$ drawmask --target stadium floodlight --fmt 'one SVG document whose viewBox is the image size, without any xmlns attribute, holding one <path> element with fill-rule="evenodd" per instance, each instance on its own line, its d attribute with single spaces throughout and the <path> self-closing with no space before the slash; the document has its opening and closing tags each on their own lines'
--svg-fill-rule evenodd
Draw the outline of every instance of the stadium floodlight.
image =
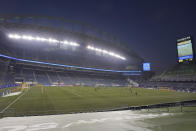
<svg viewBox="0 0 196 131">
<path fill-rule="evenodd" d="M 88 45 L 87 48 L 88 49 L 92 50 L 103 53 L 104 54 L 105 54 L 116 57 L 117 58 L 119 58 L 123 60 L 125 60 L 127 59 L 113 52 L 105 50 L 105 49 L 96 48 L 92 46 Z"/>
<path fill-rule="evenodd" d="M 99 52 L 102 52 L 102 49 L 97 48 L 98 53 Z"/>
<path fill-rule="evenodd" d="M 108 51 L 106 50 L 101 51 L 106 54 L 108 54 Z"/>
<path fill-rule="evenodd" d="M 79 46 L 79 44 L 74 42 L 69 42 L 69 45 L 75 46 Z"/>
<path fill-rule="evenodd" d="M 8 37 L 11 38 L 16 39 L 20 39 L 22 37 L 20 35 L 14 34 L 9 34 Z"/>
<path fill-rule="evenodd" d="M 8 37 L 12 39 L 20 39 L 29 40 L 33 40 L 43 42 L 56 43 L 60 43 L 64 45 L 75 46 L 81 46 L 77 43 L 75 42 L 71 42 L 65 41 L 67 40 L 62 41 L 52 38 L 45 38 L 37 36 L 33 37 L 35 36 L 26 35 L 12 34 L 8 34 Z"/>
<path fill-rule="evenodd" d="M 63 46 L 64 45 L 77 46 L 81 46 L 79 44 L 75 42 L 70 42 L 65 40 L 63 41 L 59 41 L 59 44 L 60 42 Z"/>
<path fill-rule="evenodd" d="M 109 52 L 109 55 L 114 56 L 114 53 L 113 52 Z"/>
<path fill-rule="evenodd" d="M 50 38 L 47 40 L 51 43 L 59 43 L 59 41 L 55 39 L 51 38 Z"/>
<path fill-rule="evenodd" d="M 21 38 L 27 40 L 33 40 L 34 38 L 35 37 L 24 35 L 23 34 Z"/>
<path fill-rule="evenodd" d="M 47 39 L 40 37 L 36 37 L 35 40 L 40 41 L 47 41 Z"/>
<path fill-rule="evenodd" d="M 95 50 L 95 48 L 93 47 L 90 48 L 93 50 Z"/>
<path fill-rule="evenodd" d="M 69 43 L 69 42 L 65 40 L 66 41 L 61 41 L 60 43 L 64 45 L 68 45 Z"/>
</svg>

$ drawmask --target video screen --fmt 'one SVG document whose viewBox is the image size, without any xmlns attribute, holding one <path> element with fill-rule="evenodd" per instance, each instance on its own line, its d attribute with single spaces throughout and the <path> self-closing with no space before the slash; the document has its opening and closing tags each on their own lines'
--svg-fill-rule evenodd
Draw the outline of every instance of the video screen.
<svg viewBox="0 0 196 131">
<path fill-rule="evenodd" d="M 143 71 L 150 71 L 151 70 L 150 65 L 150 63 L 143 63 Z"/>
<path fill-rule="evenodd" d="M 191 37 L 186 37 L 188 38 L 183 38 L 177 41 L 178 56 L 179 62 L 182 62 L 186 60 L 187 61 L 192 61 L 193 59 L 193 53 L 192 42 L 190 38 Z"/>
</svg>

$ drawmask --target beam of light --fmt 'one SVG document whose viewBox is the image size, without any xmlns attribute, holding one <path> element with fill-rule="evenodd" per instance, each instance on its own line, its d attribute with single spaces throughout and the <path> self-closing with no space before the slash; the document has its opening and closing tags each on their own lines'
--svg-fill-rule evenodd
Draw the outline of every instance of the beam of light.
<svg viewBox="0 0 196 131">
<path fill-rule="evenodd" d="M 1 54 L 0 53 L 0 57 L 7 58 L 5 59 L 10 59 L 12 60 L 25 62 L 39 64 L 54 66 L 63 67 L 68 68 L 66 67 L 71 68 L 79 69 L 88 70 L 97 71 L 108 72 L 123 73 L 138 73 L 136 74 L 141 75 L 141 71 L 139 70 L 135 71 L 119 70 L 109 70 L 98 68 L 82 67 L 78 66 L 66 65 L 51 63 L 43 62 L 39 61 L 29 60 L 18 58 L 13 57 Z"/>
<path fill-rule="evenodd" d="M 70 41 L 72 42 L 68 41 L 65 41 L 67 40 L 62 41 L 52 38 L 46 38 L 38 36 L 25 35 L 13 34 L 8 34 L 8 37 L 11 39 L 21 39 L 30 41 L 33 40 L 37 41 L 44 42 L 52 43 L 56 45 L 58 43 L 62 44 L 63 45 L 76 46 L 80 46 L 78 43 L 74 42 Z"/>
<path fill-rule="evenodd" d="M 87 48 L 87 49 L 92 50 L 103 53 L 104 54 L 106 54 L 120 59 L 125 60 L 126 60 L 126 58 L 122 56 L 120 56 L 120 55 L 110 51 L 108 51 L 104 49 L 96 48 L 92 46 L 88 45 Z"/>
</svg>

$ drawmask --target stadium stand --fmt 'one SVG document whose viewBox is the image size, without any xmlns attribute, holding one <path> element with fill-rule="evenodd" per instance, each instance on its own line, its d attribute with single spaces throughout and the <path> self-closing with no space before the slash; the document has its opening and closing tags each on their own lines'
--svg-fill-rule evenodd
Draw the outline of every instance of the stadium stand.
<svg viewBox="0 0 196 131">
<path fill-rule="evenodd" d="M 62 18 L 42 16 L 9 15 L 1 15 L 0 18 L 0 61 L 2 72 L 0 72 L 0 81 L 1 85 L 6 85 L 25 82 L 33 84 L 40 84 L 50 86 L 59 85 L 68 85 L 73 86 L 77 85 L 82 86 L 82 85 L 89 86 L 126 86 L 130 83 L 127 80 L 128 76 L 124 76 L 123 73 L 127 73 L 134 72 L 130 75 L 138 75 L 140 72 L 140 66 L 143 61 L 143 59 L 134 52 L 130 46 L 115 36 L 96 27 L 80 22 L 72 21 Z M 55 21 L 61 23 L 60 27 L 52 23 Z M 42 24 L 44 20 L 48 24 Z"/>
<path fill-rule="evenodd" d="M 166 88 L 178 91 L 194 92 L 196 92 L 196 83 L 192 82 L 171 82 L 173 81 L 168 82 L 152 81 L 144 81 L 146 82 L 142 81 L 144 82 L 140 82 L 140 87 L 145 88 L 155 88 L 157 89 L 162 88 Z"/>
<path fill-rule="evenodd" d="M 151 80 L 152 81 L 167 81 L 182 82 L 195 82 L 196 80 L 196 65 L 194 64 L 178 64 L 171 68 L 158 75 L 154 76 Z"/>
<path fill-rule="evenodd" d="M 195 92 L 196 92 L 196 65 L 194 64 L 178 64 L 166 70 L 159 74 L 154 75 L 151 79 L 144 81 L 140 81 L 140 87 L 147 88 L 167 88 L 178 91 Z"/>
<path fill-rule="evenodd" d="M 16 83 L 20 81 L 24 81 L 23 82 L 36 84 L 37 83 L 48 86 L 63 86 L 67 85 L 72 86 L 125 86 L 129 85 L 129 83 L 126 78 L 126 77 L 121 76 L 115 77 L 111 75 L 102 75 L 86 73 L 72 72 L 60 72 L 50 71 L 36 70 L 32 70 L 22 69 L 20 70 L 19 69 L 12 71 L 14 72 L 13 75 L 7 75 L 6 80 L 9 82 L 6 82 L 6 84 L 11 83 Z"/>
<path fill-rule="evenodd" d="M 148 80 L 145 77 L 146 75 L 141 76 L 141 66 L 144 60 L 136 54 L 128 45 L 115 36 L 92 27 L 93 29 L 89 29 L 89 25 L 79 23 L 71 22 L 71 25 L 77 27 L 82 27 L 80 28 L 71 28 L 67 29 L 66 20 L 57 18 L 40 16 L 15 16 L 11 15 L 9 16 L 2 16 L 0 23 L 0 42 L 1 46 L 0 51 L 0 85 L 8 85 L 17 84 L 17 82 L 26 82 L 34 84 L 51 85 L 49 86 L 60 85 L 68 85 L 73 86 L 77 85 L 82 86 L 82 85 L 89 86 L 126 86 L 130 84 L 137 83 L 142 87 L 159 87 L 163 86 L 184 88 L 183 86 L 193 87 L 196 80 L 196 64 L 179 64 L 167 70 L 162 73 L 151 78 L 147 75 Z M 56 27 L 55 25 L 49 24 L 44 25 L 39 22 L 45 20 L 48 24 L 54 20 L 62 22 L 62 28 Z M 82 28 L 82 30 L 77 30 Z"/>
</svg>

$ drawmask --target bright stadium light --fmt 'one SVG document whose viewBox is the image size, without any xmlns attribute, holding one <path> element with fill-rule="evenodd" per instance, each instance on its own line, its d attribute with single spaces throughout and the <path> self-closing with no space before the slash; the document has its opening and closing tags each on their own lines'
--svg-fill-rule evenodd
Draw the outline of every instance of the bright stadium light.
<svg viewBox="0 0 196 131">
<path fill-rule="evenodd" d="M 20 39 L 22 37 L 20 35 L 14 34 L 9 34 L 8 37 L 11 38 L 16 39 Z"/>
<path fill-rule="evenodd" d="M 95 48 L 93 47 L 90 48 L 93 50 L 95 50 Z"/>
<path fill-rule="evenodd" d="M 65 40 L 66 41 L 62 41 L 59 43 L 66 45 L 70 44 L 69 43 L 69 42 Z"/>
<path fill-rule="evenodd" d="M 114 56 L 114 53 L 113 52 L 109 52 L 109 55 Z"/>
<path fill-rule="evenodd" d="M 52 38 L 45 38 L 37 36 L 24 35 L 14 34 L 8 34 L 8 37 L 12 39 L 20 39 L 29 40 L 33 40 L 43 42 L 56 43 L 60 43 L 64 45 L 75 46 L 81 46 L 77 43 L 75 42 L 71 42 L 65 41 L 67 40 L 62 41 Z"/>
<path fill-rule="evenodd" d="M 75 46 L 79 46 L 79 44 L 74 42 L 69 42 L 70 45 Z"/>
<path fill-rule="evenodd" d="M 51 43 L 59 43 L 59 41 L 55 39 L 51 38 L 50 38 L 47 40 Z"/>
<path fill-rule="evenodd" d="M 108 54 L 108 51 L 106 50 L 101 51 L 106 54 Z"/>
<path fill-rule="evenodd" d="M 92 50 L 103 53 L 104 54 L 105 54 L 116 57 L 117 58 L 119 58 L 123 60 L 125 60 L 127 59 L 113 52 L 108 51 L 103 49 L 93 47 L 93 46 L 88 45 L 87 48 L 88 49 Z"/>
<path fill-rule="evenodd" d="M 79 44 L 75 42 L 71 42 L 64 40 L 66 41 L 59 41 L 61 44 L 66 45 L 75 46 L 79 46 Z"/>
<path fill-rule="evenodd" d="M 27 40 L 33 40 L 34 38 L 35 37 L 24 35 L 23 34 L 21 38 Z"/>
</svg>

